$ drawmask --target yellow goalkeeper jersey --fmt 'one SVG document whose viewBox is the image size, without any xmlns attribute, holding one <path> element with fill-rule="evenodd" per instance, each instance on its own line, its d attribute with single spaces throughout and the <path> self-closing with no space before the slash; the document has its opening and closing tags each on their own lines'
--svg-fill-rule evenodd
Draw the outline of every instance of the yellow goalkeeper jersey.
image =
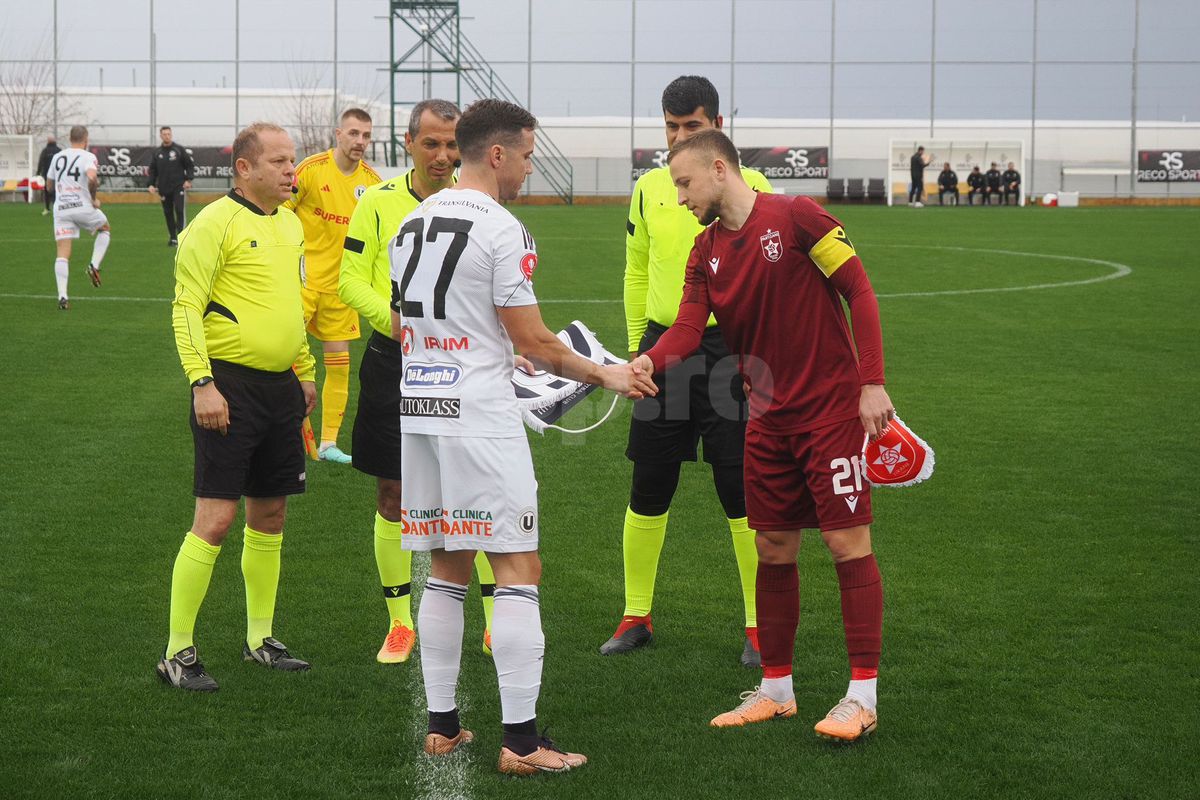
<svg viewBox="0 0 1200 800">
<path fill-rule="evenodd" d="M 624 300 L 630 352 L 637 351 L 649 319 L 667 328 L 675 321 L 682 295 L 687 261 L 696 237 L 703 229 L 693 214 L 684 206 L 679 205 L 677 192 L 667 167 L 660 167 L 646 173 L 635 183 L 627 224 Z M 757 191 L 771 193 L 772 187 L 760 172 L 743 167 L 740 171 L 748 185 Z M 710 315 L 708 326 L 715 325 L 715 319 Z"/>
<path fill-rule="evenodd" d="M 307 157 L 296 169 L 295 194 L 285 205 L 296 212 L 303 226 L 305 243 L 305 287 L 318 292 L 337 293 L 345 237 L 358 200 L 369 187 L 382 181 L 380 176 L 362 159 L 351 176 L 344 175 L 338 167 L 333 149 Z"/>
</svg>

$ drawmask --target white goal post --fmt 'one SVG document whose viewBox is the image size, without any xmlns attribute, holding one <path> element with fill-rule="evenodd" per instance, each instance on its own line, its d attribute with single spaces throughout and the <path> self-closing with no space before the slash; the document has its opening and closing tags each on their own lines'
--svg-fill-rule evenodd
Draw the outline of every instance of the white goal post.
<svg viewBox="0 0 1200 800">
<path fill-rule="evenodd" d="M 34 161 L 33 137 L 28 135 L 0 135 L 0 191 L 17 191 L 19 182 L 28 180 L 33 176 L 36 165 Z M 27 202 L 31 202 L 32 192 L 27 185 L 25 189 Z"/>
<path fill-rule="evenodd" d="M 950 163 L 959 180 L 960 202 L 965 204 L 967 192 L 967 177 L 975 166 L 979 166 L 982 172 L 987 172 L 992 162 L 996 162 L 1002 173 L 1010 161 L 1014 163 L 1021 176 L 1019 204 L 1025 205 L 1027 190 L 1027 165 L 1025 159 L 1025 144 L 1022 140 L 932 139 L 890 139 L 888 153 L 887 202 L 890 207 L 898 197 L 901 204 L 906 203 L 911 181 L 910 160 L 918 146 L 924 146 L 928 164 L 924 173 L 925 195 L 929 198 L 937 197 L 937 177 L 946 162 Z"/>
</svg>

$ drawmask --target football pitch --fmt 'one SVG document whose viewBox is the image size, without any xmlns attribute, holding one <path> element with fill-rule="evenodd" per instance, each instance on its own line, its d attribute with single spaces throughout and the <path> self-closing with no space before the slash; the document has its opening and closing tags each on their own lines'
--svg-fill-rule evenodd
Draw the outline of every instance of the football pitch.
<svg viewBox="0 0 1200 800">
<path fill-rule="evenodd" d="M 310 674 L 277 674 L 241 662 L 244 625 L 240 521 L 227 541 L 196 628 L 199 651 L 222 690 L 209 697 L 164 688 L 152 670 L 166 640 L 170 570 L 192 512 L 188 393 L 171 334 L 172 259 L 158 206 L 106 205 L 114 231 L 99 290 L 84 275 L 92 240 L 84 235 L 72 255 L 70 311 L 55 308 L 51 222 L 36 206 L 0 205 L 0 509 L 0 609 L 0 797 L 686 797 L 1194 797 L 1200 775 L 1200 664 L 1197 562 L 1200 501 L 1190 479 L 1189 430 L 1195 430 L 1200 342 L 1200 212 L 1189 208 L 979 209 L 837 207 L 880 296 L 889 392 L 900 414 L 938 453 L 934 478 L 915 488 L 875 491 L 873 537 L 884 579 L 885 611 L 878 733 L 853 747 L 835 747 L 814 737 L 812 726 L 841 696 L 848 676 L 836 576 L 817 534 L 801 551 L 801 619 L 796 658 L 797 717 L 748 729 L 715 730 L 707 724 L 760 678 L 740 665 L 742 608 L 729 534 L 705 464 L 685 466 L 659 571 L 652 646 L 621 658 L 597 655 L 622 612 L 621 528 L 631 473 L 624 451 L 631 405 L 587 435 L 531 437 L 540 490 L 546 658 L 539 719 L 561 745 L 591 758 L 579 772 L 515 781 L 498 775 L 499 705 L 493 663 L 479 651 L 483 625 L 477 586 L 468 597 L 460 707 L 476 738 L 466 754 L 433 763 L 419 753 L 425 717 L 418 662 L 386 667 L 373 660 L 388 626 L 372 551 L 373 480 L 345 466 L 310 462 L 308 493 L 290 502 L 275 634 L 314 666 Z M 551 329 L 582 319 L 614 353 L 626 348 L 621 295 L 625 227 L 622 207 L 516 207 L 539 244 L 536 288 Z M 567 421 L 581 428 L 608 407 L 595 395 Z M 354 376 L 342 443 L 347 446 L 358 381 Z"/>
</svg>

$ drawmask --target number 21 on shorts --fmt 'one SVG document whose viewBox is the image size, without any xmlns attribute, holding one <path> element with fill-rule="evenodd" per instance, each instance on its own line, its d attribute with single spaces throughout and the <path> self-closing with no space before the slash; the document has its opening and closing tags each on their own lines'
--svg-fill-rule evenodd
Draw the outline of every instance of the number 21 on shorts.
<svg viewBox="0 0 1200 800">
<path fill-rule="evenodd" d="M 832 477 L 834 494 L 838 496 L 862 492 L 865 475 L 865 465 L 860 457 L 856 455 L 848 459 L 843 457 L 834 459 L 830 462 L 830 469 L 837 471 Z M 854 483 L 850 482 L 852 477 Z"/>
</svg>

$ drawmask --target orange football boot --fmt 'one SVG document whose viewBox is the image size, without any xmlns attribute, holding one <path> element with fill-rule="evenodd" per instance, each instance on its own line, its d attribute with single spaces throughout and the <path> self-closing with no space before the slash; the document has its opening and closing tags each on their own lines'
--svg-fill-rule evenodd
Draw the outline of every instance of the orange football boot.
<svg viewBox="0 0 1200 800">
<path fill-rule="evenodd" d="M 723 713 L 712 719 L 710 724 L 714 727 L 739 727 L 748 724 L 795 716 L 797 709 L 794 698 L 784 703 L 777 702 L 765 695 L 758 686 L 753 691 L 743 692 L 740 696 L 743 702 L 733 710 Z"/>
<path fill-rule="evenodd" d="M 874 732 L 877 726 L 877 714 L 875 710 L 866 708 L 856 699 L 844 697 L 825 717 L 814 726 L 815 732 L 823 738 L 843 742 L 853 742 Z"/>
</svg>

